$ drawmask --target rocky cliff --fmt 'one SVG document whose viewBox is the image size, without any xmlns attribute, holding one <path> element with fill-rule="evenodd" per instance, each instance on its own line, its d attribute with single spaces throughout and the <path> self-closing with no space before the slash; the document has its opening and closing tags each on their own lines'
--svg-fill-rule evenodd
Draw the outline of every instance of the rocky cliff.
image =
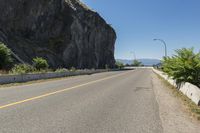
<svg viewBox="0 0 200 133">
<path fill-rule="evenodd" d="M 107 24 L 103 18 L 96 12 L 92 11 L 78 0 L 0 0 L 0 41 L 4 42 L 17 56 L 27 63 L 31 63 L 32 58 L 36 57 L 42 57 L 48 60 L 49 64 L 54 68 L 59 67 L 71 67 L 73 66 L 79 68 L 103 68 L 106 64 L 112 67 L 115 61 L 114 58 L 114 46 L 116 38 L 115 32 L 111 26 Z"/>
</svg>

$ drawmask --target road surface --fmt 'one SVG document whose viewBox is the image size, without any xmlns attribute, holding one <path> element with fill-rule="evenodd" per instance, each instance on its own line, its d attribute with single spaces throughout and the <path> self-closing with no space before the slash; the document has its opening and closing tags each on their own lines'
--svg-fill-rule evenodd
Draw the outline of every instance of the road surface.
<svg viewBox="0 0 200 133">
<path fill-rule="evenodd" d="M 159 108 L 153 88 L 152 77 L 153 73 L 151 69 L 138 69 L 140 70 L 123 71 L 109 72 L 90 75 L 80 76 L 57 80 L 43 82 L 17 86 L 0 88 L 0 133 L 163 133 L 163 125 L 160 116 Z"/>
</svg>

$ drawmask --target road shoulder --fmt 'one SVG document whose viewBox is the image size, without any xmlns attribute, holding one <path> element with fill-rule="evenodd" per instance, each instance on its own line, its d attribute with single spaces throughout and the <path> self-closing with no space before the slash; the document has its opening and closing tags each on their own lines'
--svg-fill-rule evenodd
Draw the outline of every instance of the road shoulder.
<svg viewBox="0 0 200 133">
<path fill-rule="evenodd" d="M 160 117 L 162 121 L 162 124 L 164 133 L 196 133 L 200 131 L 200 123 L 191 116 L 189 114 L 183 102 L 179 99 L 175 97 L 170 89 L 166 86 L 162 80 L 158 78 L 156 74 L 152 73 L 152 80 L 153 88 L 155 93 L 156 99 L 159 105 Z"/>
</svg>

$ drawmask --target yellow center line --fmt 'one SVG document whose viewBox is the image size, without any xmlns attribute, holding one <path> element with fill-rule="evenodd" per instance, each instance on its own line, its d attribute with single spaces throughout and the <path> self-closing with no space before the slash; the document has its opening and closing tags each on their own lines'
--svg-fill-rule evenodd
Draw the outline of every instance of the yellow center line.
<svg viewBox="0 0 200 133">
<path fill-rule="evenodd" d="M 130 72 L 125 72 L 127 73 L 124 73 L 120 74 L 122 73 L 115 75 L 111 76 L 97 80 L 82 84 L 72 87 L 56 91 L 52 92 L 37 96 L 23 100 L 19 101 L 4 105 L 0 106 L 0 109 L 2 109 L 16 105 L 24 103 L 35 100 L 39 99 L 53 95 L 64 92 L 77 88 L 92 84 L 102 81 L 117 77 L 124 75 Z"/>
</svg>

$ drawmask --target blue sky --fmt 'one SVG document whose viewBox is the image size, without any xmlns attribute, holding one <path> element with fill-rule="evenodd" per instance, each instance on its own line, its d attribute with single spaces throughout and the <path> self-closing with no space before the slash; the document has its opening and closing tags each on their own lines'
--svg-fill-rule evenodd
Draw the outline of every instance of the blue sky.
<svg viewBox="0 0 200 133">
<path fill-rule="evenodd" d="M 153 38 L 157 38 L 164 39 L 168 46 L 168 54 L 173 55 L 175 49 L 186 47 L 194 47 L 196 52 L 200 50 L 200 0 L 82 0 L 91 8 L 98 12 L 107 22 L 113 26 L 117 33 L 118 38 L 117 39 L 115 49 L 115 58 L 126 59 L 132 59 L 133 55 L 129 52 L 134 51 L 136 54 L 137 58 L 152 58 L 161 59 L 164 54 L 164 49 L 160 42 L 153 41 Z"/>
</svg>

